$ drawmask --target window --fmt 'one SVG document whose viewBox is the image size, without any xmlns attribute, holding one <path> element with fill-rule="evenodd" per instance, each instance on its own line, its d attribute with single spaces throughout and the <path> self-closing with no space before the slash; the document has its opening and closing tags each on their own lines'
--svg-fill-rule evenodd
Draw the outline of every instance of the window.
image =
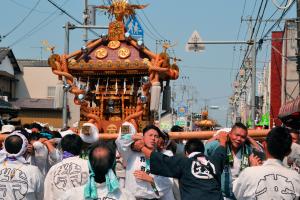
<svg viewBox="0 0 300 200">
<path fill-rule="evenodd" d="M 47 96 L 50 97 L 55 97 L 55 93 L 56 87 L 50 86 L 48 86 L 48 90 L 47 93 L 48 91 Z"/>
</svg>

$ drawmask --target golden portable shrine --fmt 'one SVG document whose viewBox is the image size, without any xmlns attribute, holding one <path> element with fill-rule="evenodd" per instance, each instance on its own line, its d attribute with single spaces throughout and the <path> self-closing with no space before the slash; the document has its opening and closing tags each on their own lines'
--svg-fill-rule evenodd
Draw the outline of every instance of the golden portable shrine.
<svg viewBox="0 0 300 200">
<path fill-rule="evenodd" d="M 135 9 L 143 9 L 147 5 L 134 5 L 130 4 L 125 0 L 115 0 L 108 6 L 97 6 L 97 8 L 106 10 L 115 20 L 109 24 L 108 34 L 89 42 L 79 50 L 67 55 L 52 54 L 48 60 L 54 74 L 58 75 L 61 80 L 64 76 L 69 87 L 69 91 L 75 95 L 74 99 L 74 103 L 80 106 L 81 121 L 86 121 L 94 123 L 102 133 L 116 133 L 123 121 L 128 121 L 134 124 L 137 128 L 144 127 L 147 123 L 152 123 L 159 108 L 160 97 L 163 87 L 164 82 L 177 79 L 179 75 L 179 69 L 176 63 L 176 59 L 171 60 L 167 52 L 168 45 L 164 45 L 161 53 L 157 54 L 149 50 L 144 44 L 142 40 L 136 39 L 130 36 L 125 27 L 124 20 L 135 16 Z"/>
<path fill-rule="evenodd" d="M 209 130 L 213 130 L 213 129 L 216 125 L 216 121 L 212 119 L 209 119 L 208 114 L 208 110 L 204 110 L 201 114 L 201 119 L 197 120 L 194 122 L 196 127 L 198 127 L 202 130 L 205 131 Z"/>
</svg>

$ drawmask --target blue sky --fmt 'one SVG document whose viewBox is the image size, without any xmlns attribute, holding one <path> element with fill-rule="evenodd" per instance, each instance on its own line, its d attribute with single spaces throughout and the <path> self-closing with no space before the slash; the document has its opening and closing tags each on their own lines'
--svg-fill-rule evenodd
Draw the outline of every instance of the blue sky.
<svg viewBox="0 0 300 200">
<path fill-rule="evenodd" d="M 170 40 L 172 44 L 177 43 L 174 49 L 175 55 L 183 60 L 179 63 L 182 77 L 175 82 L 178 100 L 183 94 L 179 86 L 184 84 L 189 85 L 190 92 L 198 101 L 193 104 L 193 112 L 199 112 L 205 101 L 210 105 L 220 106 L 220 110 L 212 110 L 210 114 L 221 124 L 225 125 L 228 102 L 228 98 L 232 93 L 232 81 L 240 65 L 245 45 L 206 45 L 206 50 L 201 53 L 185 52 L 185 44 L 194 30 L 198 31 L 204 41 L 218 40 L 244 40 L 247 36 L 247 22 L 241 22 L 241 17 L 246 18 L 250 16 L 256 17 L 260 4 L 262 0 L 188 0 L 184 1 L 176 0 L 131 0 L 132 3 L 150 4 L 144 11 L 137 11 L 145 32 L 145 45 L 153 51 L 157 48 L 161 51 L 161 46 L 156 46 L 156 40 Z M 67 21 L 76 23 L 59 11 L 46 0 L 1 0 L 0 15 L 0 35 L 5 35 L 13 28 L 29 13 L 30 9 L 36 6 L 34 10 L 24 22 L 9 35 L 0 42 L 0 46 L 11 46 L 17 58 L 26 58 L 39 59 L 41 56 L 39 47 L 42 40 L 47 40 L 51 44 L 56 46 L 56 53 L 62 53 L 64 46 L 64 31 L 62 27 Z M 83 0 L 53 0 L 77 19 L 82 20 Z M 71 41 L 70 51 L 79 49 L 83 44 L 83 30 L 74 30 L 71 34 Z M 258 74 L 263 66 L 262 61 L 268 61 L 270 53 L 270 42 L 265 42 L 262 49 L 258 54 L 257 62 Z M 271 0 L 266 0 L 268 2 L 263 19 L 268 19 L 276 9 Z M 97 14 L 97 25 L 107 25 L 109 20 L 100 10 Z M 295 4 L 285 18 L 296 16 Z M 104 0 L 89 0 L 89 4 L 94 5 L 102 4 Z M 48 58 L 49 52 L 43 50 L 42 54 L 43 60 Z M 271 19 L 276 19 L 280 16 L 282 11 L 277 11 Z M 258 35 L 261 36 L 265 23 L 262 23 L 260 31 Z M 274 23 L 270 21 L 266 26 L 265 31 Z M 94 39 L 95 35 L 89 34 L 89 39 Z M 279 4 L 288 0 L 277 0 Z M 273 30 L 280 30 L 279 26 Z M 173 56 L 173 52 L 169 53 Z"/>
</svg>

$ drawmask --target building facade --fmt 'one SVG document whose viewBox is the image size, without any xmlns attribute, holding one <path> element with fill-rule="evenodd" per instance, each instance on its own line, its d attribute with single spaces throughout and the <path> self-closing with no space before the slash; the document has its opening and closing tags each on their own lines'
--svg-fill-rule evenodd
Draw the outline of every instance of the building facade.
<svg viewBox="0 0 300 200">
<path fill-rule="evenodd" d="M 58 80 L 57 76 L 53 74 L 47 60 L 18 59 L 18 61 L 21 71 L 17 76 L 18 82 L 16 86 L 16 99 L 10 103 L 20 108 L 19 115 L 22 124 L 29 123 L 36 121 L 44 123 L 47 123 L 55 128 L 61 128 L 63 123 L 62 120 L 62 108 L 63 88 L 62 81 Z M 77 108 L 71 103 L 67 103 L 70 105 L 69 109 L 69 125 L 79 120 L 79 108 Z M 74 99 L 69 97 L 68 99 Z"/>
</svg>

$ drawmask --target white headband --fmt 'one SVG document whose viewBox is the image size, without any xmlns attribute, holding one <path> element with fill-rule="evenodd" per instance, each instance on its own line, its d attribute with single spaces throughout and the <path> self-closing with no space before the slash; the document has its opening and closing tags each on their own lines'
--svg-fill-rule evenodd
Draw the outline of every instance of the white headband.
<svg viewBox="0 0 300 200">
<path fill-rule="evenodd" d="M 22 156 L 26 153 L 28 145 L 28 141 L 26 137 L 18 131 L 15 131 L 8 135 L 9 136 L 5 139 L 4 143 L 3 148 L 0 152 L 0 162 L 2 162 L 8 158 L 14 158 L 24 163 L 26 162 L 25 158 Z M 22 140 L 22 146 L 19 152 L 15 154 L 9 154 L 5 148 L 5 143 L 7 139 L 8 138 L 12 136 L 19 136 Z"/>
</svg>

